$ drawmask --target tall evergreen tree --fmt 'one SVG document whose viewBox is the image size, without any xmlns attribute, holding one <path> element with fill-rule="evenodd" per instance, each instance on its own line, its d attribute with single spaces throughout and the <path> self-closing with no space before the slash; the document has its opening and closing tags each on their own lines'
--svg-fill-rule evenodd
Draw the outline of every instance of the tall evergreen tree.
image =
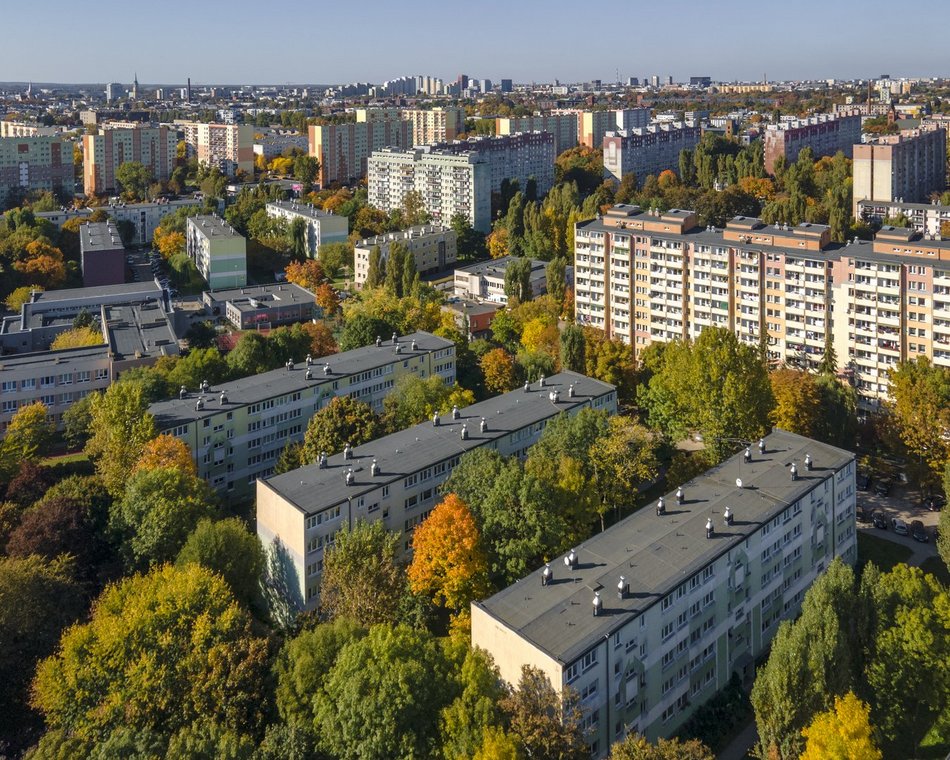
<svg viewBox="0 0 950 760">
<path fill-rule="evenodd" d="M 364 284 L 364 288 L 372 289 L 379 287 L 384 284 L 386 275 L 386 262 L 382 257 L 380 249 L 378 245 L 374 245 L 371 250 L 369 256 L 369 261 L 366 280 Z"/>
</svg>

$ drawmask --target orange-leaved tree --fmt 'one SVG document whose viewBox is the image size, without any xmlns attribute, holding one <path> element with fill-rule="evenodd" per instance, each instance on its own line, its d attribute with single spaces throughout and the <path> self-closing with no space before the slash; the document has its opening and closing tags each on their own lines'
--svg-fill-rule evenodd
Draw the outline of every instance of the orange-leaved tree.
<svg viewBox="0 0 950 760">
<path fill-rule="evenodd" d="M 429 597 L 436 603 L 456 612 L 464 611 L 472 601 L 484 597 L 489 591 L 487 556 L 482 546 L 481 537 L 473 516 L 466 503 L 454 494 L 448 494 L 423 523 L 417 527 L 413 535 L 413 558 L 407 573 L 411 590 Z"/>
<path fill-rule="evenodd" d="M 319 261 L 313 259 L 309 259 L 302 262 L 292 262 L 286 266 L 285 271 L 287 279 L 290 282 L 305 288 L 315 293 L 318 288 L 325 280 L 325 274 L 322 266 Z"/>
<path fill-rule="evenodd" d="M 515 381 L 515 372 L 514 361 L 511 355 L 503 349 L 497 348 L 488 352 L 482 357 L 480 364 L 485 380 L 485 387 L 492 393 L 503 393 L 513 389 Z"/>
<path fill-rule="evenodd" d="M 146 444 L 141 455 L 133 468 L 133 472 L 170 468 L 186 473 L 197 476 L 197 469 L 190 449 L 187 444 L 178 438 L 169 434 L 161 434 L 150 441 Z"/>
<path fill-rule="evenodd" d="M 316 288 L 315 293 L 315 302 L 323 311 L 325 318 L 332 318 L 338 311 L 340 304 L 340 299 L 333 287 L 328 283 L 323 283 Z"/>
</svg>

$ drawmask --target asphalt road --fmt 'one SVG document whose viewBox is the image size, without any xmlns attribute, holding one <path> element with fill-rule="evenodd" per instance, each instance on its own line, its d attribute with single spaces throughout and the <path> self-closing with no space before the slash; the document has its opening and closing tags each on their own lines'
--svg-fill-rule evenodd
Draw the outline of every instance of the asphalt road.
<svg viewBox="0 0 950 760">
<path fill-rule="evenodd" d="M 930 536 L 930 543 L 921 543 L 908 536 L 896 535 L 890 527 L 886 530 L 876 529 L 869 523 L 858 523 L 858 529 L 897 543 L 903 544 L 914 552 L 913 556 L 908 560 L 908 564 L 919 565 L 928 558 L 937 555 L 934 537 L 934 531 L 940 516 L 940 512 L 931 512 L 920 504 L 920 493 L 915 489 L 910 489 L 904 486 L 892 486 L 889 496 L 880 496 L 874 493 L 872 488 L 867 491 L 858 491 L 857 504 L 871 511 L 881 510 L 885 514 L 889 523 L 891 518 L 901 518 L 910 526 L 912 520 L 921 520 Z"/>
</svg>

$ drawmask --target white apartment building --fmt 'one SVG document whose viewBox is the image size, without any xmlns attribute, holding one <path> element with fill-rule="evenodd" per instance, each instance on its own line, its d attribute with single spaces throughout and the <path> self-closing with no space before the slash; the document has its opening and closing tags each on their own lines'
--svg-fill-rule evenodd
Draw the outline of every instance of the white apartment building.
<svg viewBox="0 0 950 760">
<path fill-rule="evenodd" d="M 228 223 L 217 215 L 188 217 L 186 235 L 186 250 L 211 289 L 219 289 L 241 287 L 247 284 L 246 249 L 246 239 L 235 231 Z"/>
<path fill-rule="evenodd" d="M 306 239 L 309 258 L 316 258 L 322 244 L 336 242 L 347 242 L 349 230 L 349 221 L 347 217 L 335 214 L 316 208 L 311 204 L 302 203 L 295 201 L 274 201 L 266 204 L 266 211 L 269 216 L 284 219 L 289 222 L 297 217 L 305 220 L 307 232 Z"/>
<path fill-rule="evenodd" d="M 386 233 L 359 241 L 354 248 L 355 275 L 354 280 L 357 288 L 362 288 L 368 275 L 370 253 L 378 245 L 383 262 L 388 261 L 390 247 L 397 242 L 405 246 L 413 256 L 416 270 L 421 274 L 441 271 L 454 264 L 457 257 L 457 235 L 453 229 L 439 225 L 423 225 L 396 232 Z"/>
<path fill-rule="evenodd" d="M 285 576 L 292 584 L 298 608 L 316 608 L 325 549 L 333 544 L 333 536 L 344 524 L 351 527 L 359 520 L 381 520 L 387 529 L 401 533 L 403 554 L 410 552 L 412 533 L 441 499 L 440 487 L 466 452 L 487 445 L 505 456 L 522 456 L 538 439 L 548 421 L 562 413 L 573 414 L 583 408 L 603 409 L 609 413 L 616 412 L 616 390 L 608 384 L 571 372 L 562 372 L 545 380 L 450 413 L 437 415 L 433 420 L 344 451 L 288 473 L 257 481 L 257 531 L 263 546 L 277 548 Z"/>
<path fill-rule="evenodd" d="M 597 328 L 633 346 L 638 354 L 651 342 L 696 338 L 706 326 L 725 327 L 747 345 L 764 346 L 771 363 L 815 369 L 831 336 L 840 370 L 852 379 L 863 408 L 875 409 L 888 394 L 888 372 L 897 362 L 923 355 L 944 366 L 950 366 L 950 242 L 923 236 L 912 229 L 883 227 L 873 241 L 831 242 L 829 227 L 815 224 L 768 225 L 755 218 L 735 217 L 723 228 L 699 228 L 693 211 L 652 212 L 620 204 L 600 218 L 577 224 L 575 232 L 575 310 L 577 323 Z"/>
<path fill-rule="evenodd" d="M 680 152 L 684 149 L 693 149 L 700 141 L 702 134 L 701 127 L 678 123 L 656 124 L 643 127 L 617 131 L 608 131 L 603 139 L 604 163 L 604 177 L 619 183 L 625 174 L 634 173 L 640 183 L 649 175 L 657 176 L 664 170 L 678 171 Z"/>
<path fill-rule="evenodd" d="M 797 616 L 806 590 L 837 556 L 852 565 L 857 560 L 855 455 L 778 429 L 757 444 L 750 442 L 748 459 L 741 453 L 661 498 L 656 509 L 642 509 L 492 597 L 472 605 L 472 644 L 491 653 L 503 679 L 516 686 L 524 664 L 540 668 L 558 692 L 570 688 L 579 698 L 591 757 L 606 758 L 612 743 L 635 731 L 652 740 L 673 735 L 694 712 L 727 684 L 735 672 L 747 682 L 754 676 L 755 660 L 764 656 L 780 622 Z"/>
<path fill-rule="evenodd" d="M 890 219 L 895 219 L 901 216 L 905 217 L 913 230 L 931 236 L 940 236 L 943 223 L 950 223 L 950 207 L 934 203 L 918 203 L 903 199 L 888 201 L 875 201 L 865 199 L 857 201 L 855 218 L 879 225 Z"/>
<path fill-rule="evenodd" d="M 551 133 L 554 138 L 554 145 L 555 155 L 559 155 L 566 150 L 578 146 L 578 113 L 538 114 L 530 116 L 495 118 L 495 134 L 499 136 L 538 131 Z"/>
<path fill-rule="evenodd" d="M 500 193 L 504 180 L 517 181 L 521 190 L 525 189 L 530 178 L 535 181 L 538 196 L 543 196 L 554 186 L 556 153 L 553 135 L 545 131 L 490 137 L 486 136 L 472 137 L 465 140 L 431 146 L 431 150 L 454 152 L 476 151 L 490 164 L 491 192 Z"/>
<path fill-rule="evenodd" d="M 454 295 L 462 298 L 507 305 L 508 299 L 504 287 L 505 276 L 508 265 L 517 257 L 507 256 L 455 269 L 453 281 Z M 536 259 L 530 259 L 531 270 L 529 280 L 533 297 L 547 293 L 546 272 L 546 262 Z M 567 285 L 571 286 L 573 282 L 573 267 L 567 266 L 565 276 Z"/>
<path fill-rule="evenodd" d="M 434 222 L 447 226 L 456 214 L 464 216 L 475 229 L 486 233 L 490 230 L 491 192 L 491 169 L 486 159 L 479 153 L 470 151 L 455 153 L 443 151 L 403 150 L 387 148 L 373 153 L 368 160 L 368 200 L 370 205 L 387 212 L 403 206 L 406 194 L 413 190 L 421 196 L 425 208 L 431 215 Z"/>
<path fill-rule="evenodd" d="M 211 166 L 217 166 L 224 175 L 232 176 L 240 170 L 253 177 L 254 167 L 254 125 L 244 125 L 192 122 L 176 120 L 174 126 L 183 131 L 185 141 L 190 155 L 196 156 L 199 162 Z"/>
</svg>

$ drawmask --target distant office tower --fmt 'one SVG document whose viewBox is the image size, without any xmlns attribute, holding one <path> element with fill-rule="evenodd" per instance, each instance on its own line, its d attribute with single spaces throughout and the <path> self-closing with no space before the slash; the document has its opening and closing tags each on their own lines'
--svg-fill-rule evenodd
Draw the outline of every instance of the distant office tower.
<svg viewBox="0 0 950 760">
<path fill-rule="evenodd" d="M 358 288 L 362 288 L 367 278 L 369 266 L 369 258 L 373 248 L 378 246 L 383 261 L 388 261 L 390 247 L 397 242 L 405 246 L 413 257 L 416 271 L 422 274 L 442 271 L 456 262 L 457 254 L 457 236 L 453 228 L 440 225 L 421 225 L 397 232 L 389 232 L 359 241 L 354 247 L 354 282 Z"/>
<path fill-rule="evenodd" d="M 185 95 L 188 102 L 191 102 L 192 98 L 192 91 L 190 77 L 187 80 L 187 85 L 185 91 Z"/>
<path fill-rule="evenodd" d="M 33 191 L 51 191 L 58 195 L 71 198 L 75 191 L 75 183 L 72 144 L 59 136 L 36 136 L 32 137 L 12 137 L 0 138 L 0 208 L 6 208 L 11 200 L 18 200 L 20 195 Z"/>
<path fill-rule="evenodd" d="M 131 128 L 104 128 L 96 135 L 83 135 L 83 169 L 84 191 L 88 196 L 112 193 L 119 189 L 115 176 L 118 168 L 125 162 L 138 162 L 148 168 L 156 181 L 165 182 L 170 178 L 176 159 L 177 133 L 165 127 L 137 127 Z"/>
<path fill-rule="evenodd" d="M 708 76 L 691 76 L 689 79 L 689 84 L 692 86 L 705 87 L 709 87 L 711 84 L 711 78 Z"/>
<path fill-rule="evenodd" d="M 639 79 L 636 77 L 629 77 L 626 82 L 627 86 L 634 87 L 639 86 Z"/>
<path fill-rule="evenodd" d="M 655 88 L 659 86 L 659 76 L 657 75 L 651 75 L 650 80 L 651 86 Z"/>
<path fill-rule="evenodd" d="M 624 175 L 634 173 L 641 184 L 648 175 L 658 176 L 664 169 L 678 171 L 680 150 L 693 148 L 701 141 L 702 128 L 681 123 L 662 123 L 634 129 L 610 132 L 603 138 L 604 164 L 604 176 L 619 183 Z"/>
<path fill-rule="evenodd" d="M 254 127 L 250 125 L 234 125 L 215 123 L 184 122 L 176 121 L 175 126 L 183 130 L 185 140 L 190 154 L 196 156 L 199 162 L 211 166 L 217 166 L 225 175 L 232 176 L 239 170 L 253 176 L 254 166 L 253 146 L 254 142 Z"/>
<path fill-rule="evenodd" d="M 520 188 L 524 190 L 529 179 L 535 179 L 537 195 L 544 195 L 553 187 L 556 154 L 553 135 L 547 132 L 532 132 L 490 137 L 486 136 L 473 137 L 463 141 L 431 145 L 432 150 L 457 153 L 472 151 L 478 151 L 490 166 L 490 186 L 493 193 L 500 193 L 504 180 L 517 181 Z"/>
<path fill-rule="evenodd" d="M 107 83 L 105 90 L 106 99 L 108 103 L 112 103 L 123 96 L 122 88 L 122 85 L 119 83 Z"/>
<path fill-rule="evenodd" d="M 848 114 L 819 114 L 802 120 L 798 120 L 777 125 L 770 125 L 766 128 L 764 140 L 764 167 L 769 174 L 773 174 L 776 160 L 782 155 L 790 163 L 795 161 L 801 149 L 807 147 L 811 148 L 816 159 L 828 155 L 833 155 L 840 150 L 848 157 L 852 157 L 852 146 L 861 140 L 861 116 Z"/>
<path fill-rule="evenodd" d="M 460 90 L 466 89 L 469 85 L 469 77 L 464 74 L 459 74 L 457 78 L 456 83 Z"/>
<path fill-rule="evenodd" d="M 492 91 L 493 85 L 492 81 L 489 79 L 479 79 L 479 88 L 482 93 L 488 93 Z"/>
<path fill-rule="evenodd" d="M 513 88 L 511 79 L 500 79 L 500 89 L 502 93 L 507 93 L 512 92 Z"/>
<path fill-rule="evenodd" d="M 530 132 L 539 131 L 550 132 L 554 137 L 554 150 L 557 155 L 577 145 L 578 135 L 578 113 L 572 113 L 537 115 L 521 117 L 495 118 L 496 135 L 508 135 L 523 132 Z"/>
<path fill-rule="evenodd" d="M 491 193 L 491 168 L 486 158 L 476 151 L 456 153 L 445 151 L 403 150 L 386 148 L 374 152 L 368 161 L 368 202 L 373 206 L 387 212 L 403 206 L 406 195 L 411 191 L 418 193 L 434 222 L 448 225 L 456 214 L 463 215 L 476 230 L 486 232 L 490 231 Z"/>
<path fill-rule="evenodd" d="M 906 130 L 897 135 L 882 136 L 868 143 L 853 145 L 853 187 L 854 211 L 857 216 L 860 201 L 902 201 L 913 202 L 926 200 L 931 192 L 944 190 L 946 183 L 946 131 L 938 126 L 915 130 Z"/>
<path fill-rule="evenodd" d="M 195 216 L 187 219 L 186 242 L 187 252 L 194 262 L 196 267 L 211 289 L 242 287 L 247 284 L 246 259 L 246 239 L 238 233 L 226 222 L 218 216 Z"/>
</svg>

